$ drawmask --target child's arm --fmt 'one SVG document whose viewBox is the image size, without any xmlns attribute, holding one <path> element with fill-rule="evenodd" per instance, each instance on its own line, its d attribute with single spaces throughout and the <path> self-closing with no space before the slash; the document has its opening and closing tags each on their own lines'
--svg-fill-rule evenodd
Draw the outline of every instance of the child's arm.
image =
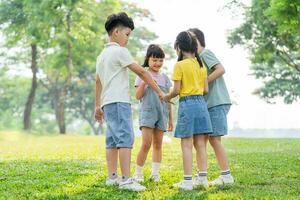
<svg viewBox="0 0 300 200">
<path fill-rule="evenodd" d="M 208 77 L 208 83 L 209 83 L 215 80 L 221 76 L 225 73 L 225 70 L 223 66 L 221 66 L 223 65 L 219 63 L 217 64 L 213 67 L 213 71 Z"/>
<path fill-rule="evenodd" d="M 101 98 L 102 86 L 101 81 L 99 75 L 96 75 L 95 88 L 95 109 L 94 116 L 96 121 L 102 123 L 104 116 L 104 114 L 101 108 Z"/>
<path fill-rule="evenodd" d="M 170 131 L 173 131 L 173 117 L 172 104 L 170 103 L 168 103 L 169 115 L 168 130 L 168 131 L 172 132 Z"/>
<path fill-rule="evenodd" d="M 136 99 L 139 100 L 144 96 L 144 92 L 146 84 L 144 81 L 141 81 L 140 85 L 136 86 Z"/>
<path fill-rule="evenodd" d="M 171 92 L 165 96 L 164 100 L 167 102 L 170 102 L 170 100 L 178 95 L 179 95 L 181 86 L 181 80 L 175 80 L 174 82 L 174 86 Z"/>
<path fill-rule="evenodd" d="M 133 64 L 128 65 L 128 68 L 138 75 L 141 79 L 153 89 L 158 95 L 161 100 L 163 100 L 164 96 L 164 94 L 152 78 L 150 74 L 142 67 L 135 63 L 131 63 Z"/>
<path fill-rule="evenodd" d="M 204 82 L 204 92 L 203 90 L 204 95 L 208 93 L 209 91 L 208 82 L 208 78 L 206 78 Z"/>
</svg>

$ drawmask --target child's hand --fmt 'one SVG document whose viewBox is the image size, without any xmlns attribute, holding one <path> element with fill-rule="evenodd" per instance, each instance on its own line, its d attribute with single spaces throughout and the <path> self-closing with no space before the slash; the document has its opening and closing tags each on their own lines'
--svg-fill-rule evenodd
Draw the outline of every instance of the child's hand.
<svg viewBox="0 0 300 200">
<path fill-rule="evenodd" d="M 160 92 L 158 95 L 159 99 L 162 101 L 164 101 L 165 95 L 163 92 Z"/>
<path fill-rule="evenodd" d="M 168 130 L 166 131 L 171 132 L 173 131 L 173 121 L 171 120 L 169 120 L 168 126 Z"/>
<path fill-rule="evenodd" d="M 95 109 L 94 116 L 96 121 L 100 123 L 102 123 L 104 118 L 104 114 L 101 108 L 100 107 L 96 107 Z"/>
<path fill-rule="evenodd" d="M 167 95 L 165 95 L 163 100 L 166 102 L 174 105 L 174 104 L 171 100 L 171 98 L 169 94 Z"/>
</svg>

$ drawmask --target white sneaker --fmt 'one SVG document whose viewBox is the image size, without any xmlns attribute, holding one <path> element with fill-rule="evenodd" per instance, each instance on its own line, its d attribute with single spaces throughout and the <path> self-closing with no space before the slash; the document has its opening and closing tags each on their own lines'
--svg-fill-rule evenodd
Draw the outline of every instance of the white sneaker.
<svg viewBox="0 0 300 200">
<path fill-rule="evenodd" d="M 105 183 L 106 187 L 107 186 L 119 185 L 120 181 L 121 181 L 119 177 L 118 177 L 114 179 L 112 179 L 108 178 Z"/>
<path fill-rule="evenodd" d="M 119 185 L 119 189 L 129 190 L 134 191 L 142 191 L 146 190 L 146 187 L 136 182 L 131 178 L 130 177 L 127 181 L 123 182 L 122 181 Z"/>
<path fill-rule="evenodd" d="M 202 187 L 206 189 L 208 188 L 208 180 L 206 176 L 205 177 L 201 177 L 198 176 L 194 177 L 193 182 L 194 189 L 195 188 Z"/>
<path fill-rule="evenodd" d="M 134 181 L 138 182 L 139 183 L 144 182 L 144 178 L 143 174 L 137 174 L 135 173 L 132 177 Z"/>
<path fill-rule="evenodd" d="M 192 190 L 193 188 L 193 181 L 191 180 L 182 180 L 182 181 L 173 185 L 174 187 L 185 190 Z"/>
<path fill-rule="evenodd" d="M 234 179 L 232 175 L 220 175 L 219 177 L 210 183 L 212 186 L 221 185 L 233 184 L 234 183 Z"/>
<path fill-rule="evenodd" d="M 154 182 L 159 182 L 160 180 L 160 176 L 158 175 L 151 175 L 150 180 Z"/>
</svg>

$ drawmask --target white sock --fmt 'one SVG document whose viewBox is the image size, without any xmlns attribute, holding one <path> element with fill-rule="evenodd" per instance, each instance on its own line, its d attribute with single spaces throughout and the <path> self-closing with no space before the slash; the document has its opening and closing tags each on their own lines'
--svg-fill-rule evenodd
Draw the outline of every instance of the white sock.
<svg viewBox="0 0 300 200">
<path fill-rule="evenodd" d="M 160 163 L 156 162 L 153 162 L 152 165 L 152 175 L 159 175 L 159 173 Z"/>
<path fill-rule="evenodd" d="M 135 173 L 141 175 L 139 174 L 143 174 L 143 166 L 140 166 L 136 164 L 136 169 Z"/>
</svg>

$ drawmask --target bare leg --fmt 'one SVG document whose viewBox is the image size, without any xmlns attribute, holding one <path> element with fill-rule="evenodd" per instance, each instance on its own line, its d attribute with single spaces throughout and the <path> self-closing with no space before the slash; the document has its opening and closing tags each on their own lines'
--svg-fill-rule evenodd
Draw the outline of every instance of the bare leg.
<svg viewBox="0 0 300 200">
<path fill-rule="evenodd" d="M 155 129 L 144 127 L 142 129 L 142 144 L 139 152 L 137 156 L 137 159 L 136 164 L 140 166 L 144 166 L 145 162 L 147 158 L 147 155 L 150 149 L 152 141 L 152 138 L 154 130 Z"/>
<path fill-rule="evenodd" d="M 188 137 L 190 138 L 182 138 L 181 141 L 182 155 L 183 161 L 184 175 L 192 175 L 192 151 L 193 141 L 193 137 Z"/>
<path fill-rule="evenodd" d="M 122 176 L 124 176 L 129 177 L 130 175 L 130 171 L 131 155 L 131 149 L 129 148 L 120 148 L 119 151 L 119 157 L 120 165 Z"/>
<path fill-rule="evenodd" d="M 221 138 L 220 136 L 214 137 L 216 136 L 210 136 L 209 139 L 209 141 L 214 150 L 218 163 L 222 172 L 223 171 L 229 170 L 229 167 L 227 155 L 224 147 L 221 142 Z"/>
<path fill-rule="evenodd" d="M 153 140 L 153 159 L 152 157 L 153 162 L 160 163 L 161 163 L 162 155 L 162 147 L 163 135 L 163 131 L 159 129 L 155 128 L 157 129 L 154 129 Z"/>
<path fill-rule="evenodd" d="M 196 150 L 196 154 L 197 166 L 199 171 L 207 171 L 207 152 L 206 147 L 208 136 L 206 135 L 194 135 L 194 146 Z"/>
<path fill-rule="evenodd" d="M 108 169 L 108 174 L 110 175 L 114 173 L 117 173 L 118 156 L 118 150 L 117 148 L 113 148 L 111 149 L 106 149 L 106 158 Z"/>
</svg>

